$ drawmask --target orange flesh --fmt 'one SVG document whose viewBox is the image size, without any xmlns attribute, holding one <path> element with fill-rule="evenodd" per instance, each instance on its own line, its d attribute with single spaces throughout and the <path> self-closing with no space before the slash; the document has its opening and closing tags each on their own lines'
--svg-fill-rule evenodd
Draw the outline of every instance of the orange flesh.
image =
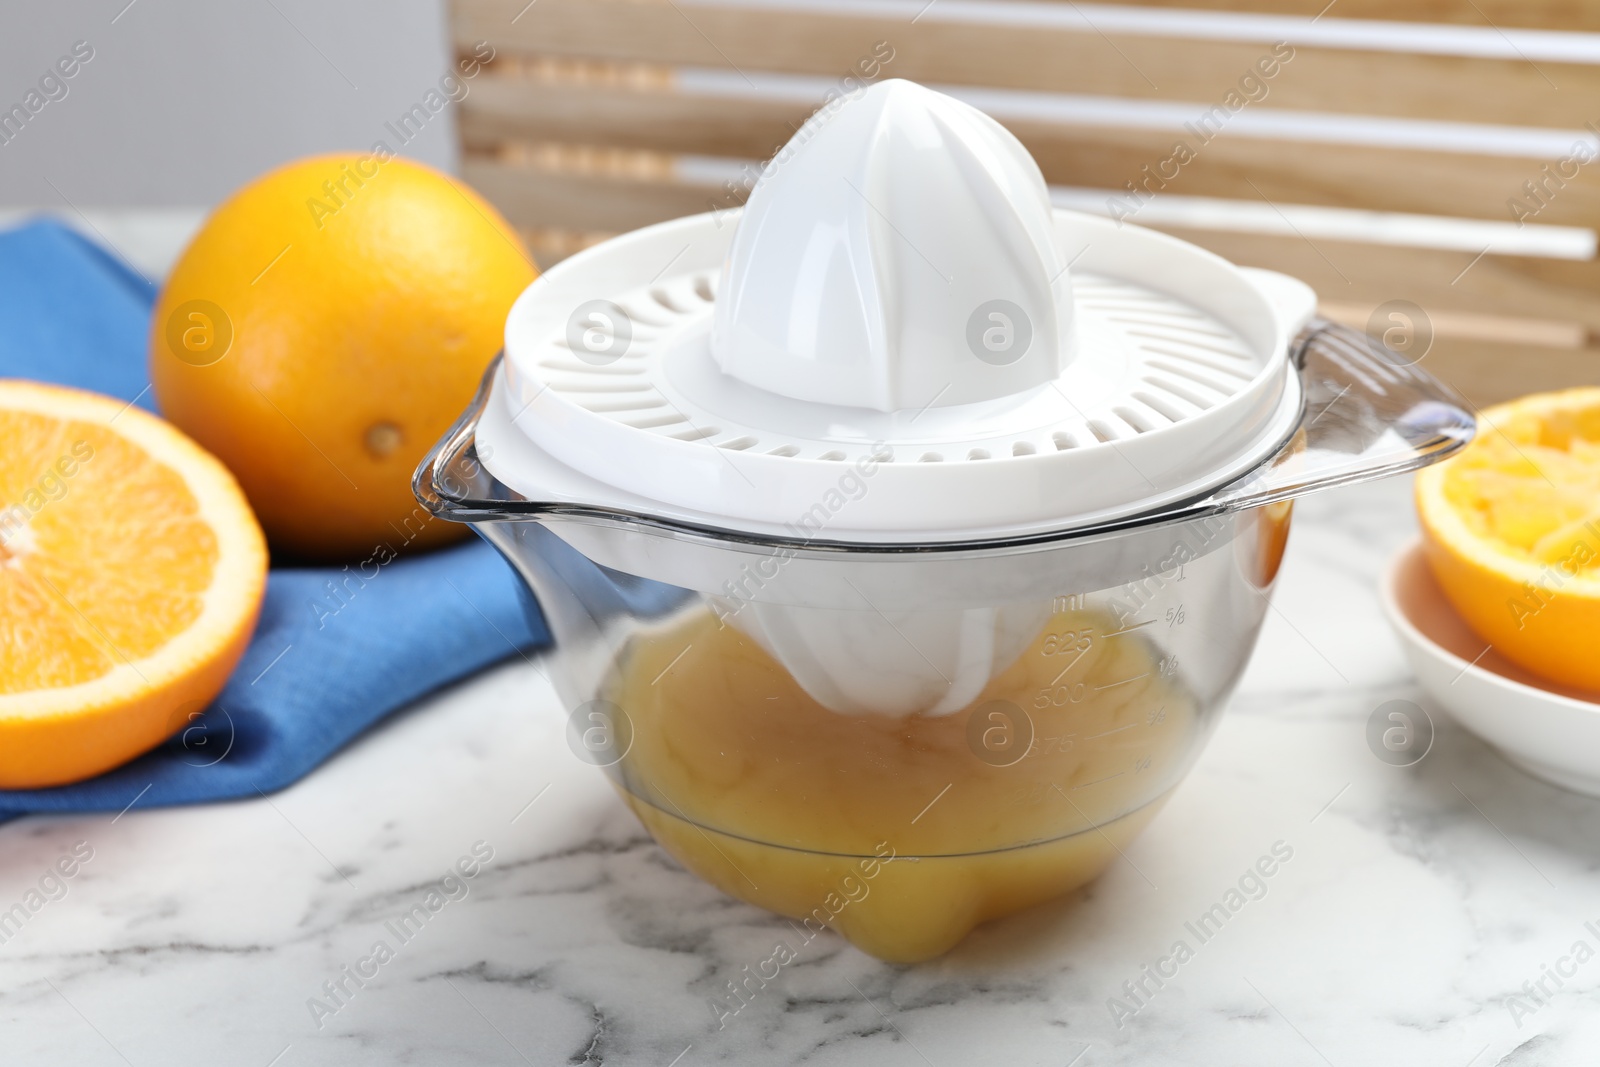
<svg viewBox="0 0 1600 1067">
<path fill-rule="evenodd" d="M 0 472 L 0 501 L 29 513 L 25 530 L 8 538 L 0 574 L 0 614 L 9 624 L 0 630 L 0 695 L 78 684 L 107 675 L 120 661 L 143 659 L 196 621 L 218 557 L 216 533 L 199 518 L 197 500 L 179 475 L 106 426 L 29 412 L 0 412 L 0 452 L 9 458 Z M 118 516 L 139 516 L 138 522 L 119 521 Z"/>
<path fill-rule="evenodd" d="M 1490 543 L 1499 551 L 1529 562 L 1550 563 L 1569 556 L 1572 540 L 1580 534 L 1586 521 L 1600 523 L 1600 408 L 1586 410 L 1515 414 L 1502 419 L 1442 470 L 1444 496 L 1472 533 Z M 1600 559 L 1575 561 L 1575 573 L 1600 575 Z"/>
<path fill-rule="evenodd" d="M 1456 457 L 1418 473 L 1416 497 L 1429 567 L 1454 608 L 1484 642 L 1509 659 L 1550 681 L 1600 693 L 1600 543 L 1600 388 L 1582 388 L 1526 397 L 1481 412 L 1478 437 Z"/>
<path fill-rule="evenodd" d="M 267 560 L 262 533 L 237 485 L 221 464 L 164 421 L 111 397 L 39 383 L 0 379 L 0 789 L 40 788 L 90 778 L 159 744 L 215 698 L 249 641 L 263 593 Z"/>
</svg>

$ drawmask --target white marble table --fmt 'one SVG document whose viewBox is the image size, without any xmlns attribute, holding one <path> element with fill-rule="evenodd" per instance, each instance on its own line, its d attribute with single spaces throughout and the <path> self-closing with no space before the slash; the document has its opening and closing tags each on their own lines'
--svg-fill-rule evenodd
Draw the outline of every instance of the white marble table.
<svg viewBox="0 0 1600 1067">
<path fill-rule="evenodd" d="M 1247 676 L 1202 760 L 1164 812 L 1107 875 L 1075 896 L 984 928 L 948 957 L 920 967 L 888 967 L 824 934 L 721 1031 L 707 1002 L 743 965 L 767 957 L 786 923 L 707 888 L 653 845 L 598 772 L 578 762 L 562 740 L 562 717 L 537 663 L 514 662 L 424 703 L 368 736 L 299 786 L 266 800 L 180 810 L 131 810 L 118 818 L 31 818 L 0 827 L 0 909 L 10 905 L 80 841 L 94 851 L 57 899 L 0 948 L 0 1064 L 634 1064 L 1139 1065 L 1594 1064 L 1600 1046 L 1600 959 L 1586 961 L 1543 1006 L 1515 1020 L 1506 1000 L 1600 927 L 1600 804 L 1532 780 L 1439 715 L 1435 749 L 1416 767 L 1398 770 L 1375 759 L 1363 738 L 1369 713 L 1388 698 L 1420 699 L 1374 599 L 1375 575 L 1412 526 L 1404 480 L 1302 501 L 1273 611 Z M 1106 1006 L 1279 840 L 1294 858 L 1119 1029 Z M 390 924 L 476 844 L 494 858 L 385 962 L 330 1015 L 307 1006 L 382 939 L 398 945 Z"/>
</svg>

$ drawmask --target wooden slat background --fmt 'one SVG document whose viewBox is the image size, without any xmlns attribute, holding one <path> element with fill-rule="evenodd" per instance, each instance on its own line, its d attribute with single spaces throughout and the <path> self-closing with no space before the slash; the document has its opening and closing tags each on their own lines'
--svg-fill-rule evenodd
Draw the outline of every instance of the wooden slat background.
<svg viewBox="0 0 1600 1067">
<path fill-rule="evenodd" d="M 843 75 L 881 40 L 894 47 L 893 76 L 922 81 L 1133 98 L 1214 103 L 1271 48 L 1271 42 L 1217 41 L 1099 33 L 1091 29 L 1046 28 L 810 14 L 792 10 L 724 7 L 687 0 L 539 0 L 512 24 L 506 0 L 456 0 L 455 40 L 463 49 L 482 39 L 511 51 L 672 65 Z M 1401 52 L 1301 48 L 1258 106 L 1474 122 L 1575 128 L 1594 118 L 1600 94 L 1600 68 L 1544 61 L 1409 54 Z"/>
<path fill-rule="evenodd" d="M 465 177 L 528 233 L 536 258 L 546 265 L 606 236 L 665 219 L 737 204 L 736 194 L 688 176 L 747 161 L 753 174 L 816 105 L 756 92 L 740 95 L 741 74 L 806 73 L 835 82 L 883 40 L 893 43 L 894 57 L 881 74 L 948 85 L 1074 93 L 1212 106 L 1271 45 L 985 24 L 726 6 L 700 0 L 493 0 L 455 0 L 454 34 L 464 53 L 483 40 L 497 51 L 459 108 Z M 1428 365 L 1481 403 L 1540 389 L 1600 381 L 1600 262 L 1467 252 L 1163 225 L 1166 229 L 1241 263 L 1284 270 L 1315 286 L 1330 315 L 1364 325 L 1363 312 L 1390 299 L 1410 299 L 1437 317 L 1438 334 Z M 1510 222 L 1509 200 L 1553 158 L 1318 141 L 1311 127 L 1303 138 L 1252 137 L 1229 128 L 1206 144 L 1169 187 L 1173 194 Z M 1573 130 L 1600 116 L 1600 65 L 1300 47 L 1255 107 Z M 1114 191 L 1172 152 L 1174 131 L 1000 115 L 1056 185 Z M 1336 0 L 1327 17 L 1431 21 L 1460 25 L 1600 30 L 1600 5 L 1538 0 Z M 1600 161 L 1566 182 L 1536 217 L 1536 223 L 1593 229 L 1600 223 Z M 1183 0 L 1181 7 L 1315 16 L 1327 0 Z M 717 70 L 723 91 L 706 92 L 677 67 Z M 1178 6 L 1178 0 L 1130 0 L 1145 7 Z"/>
<path fill-rule="evenodd" d="M 1119 0 L 1130 6 L 1315 17 L 1325 13 L 1332 18 L 1436 23 L 1483 28 L 1600 32 L 1600 7 L 1591 0 L 1336 0 L 1331 4 L 1326 0 Z"/>
<path fill-rule="evenodd" d="M 1202 149 L 1171 186 L 1185 195 L 1232 197 L 1254 184 L 1260 195 L 1279 202 L 1510 220 L 1506 201 L 1549 160 L 1244 136 L 1224 130 Z M 812 107 L 765 99 L 741 100 L 665 90 L 554 84 L 490 72 L 476 86 L 460 123 L 464 145 L 483 152 L 512 141 L 597 145 L 756 160 L 768 158 L 809 115 Z M 1169 155 L 1179 134 L 1169 131 L 1001 119 L 1030 151 L 1050 183 L 1118 190 L 1144 167 Z M 1600 167 L 1583 168 L 1537 217 L 1541 224 L 1588 225 L 1600 217 Z M 1599 96 L 1593 109 L 1600 118 Z"/>
</svg>

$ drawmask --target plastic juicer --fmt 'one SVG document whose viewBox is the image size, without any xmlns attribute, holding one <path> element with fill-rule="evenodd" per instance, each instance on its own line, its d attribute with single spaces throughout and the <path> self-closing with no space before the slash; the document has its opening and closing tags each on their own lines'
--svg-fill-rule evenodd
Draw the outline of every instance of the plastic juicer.
<svg viewBox="0 0 1600 1067">
<path fill-rule="evenodd" d="M 1198 755 L 1254 646 L 1286 540 L 1293 496 L 1430 464 L 1471 440 L 1474 421 L 1455 393 L 1361 334 L 1315 319 L 1315 294 L 1298 280 L 1234 265 L 1186 242 L 1104 218 L 1053 209 L 1040 171 L 1018 140 L 978 110 L 910 82 L 888 81 L 818 112 L 763 174 L 742 213 L 687 217 L 617 237 L 558 264 L 530 286 L 510 312 L 505 349 L 471 407 L 417 471 L 416 494 L 439 517 L 471 523 L 526 579 L 558 640 L 554 663 L 575 752 L 604 769 L 655 838 L 686 866 L 732 895 L 843 936 L 882 958 L 915 961 L 947 951 L 975 925 L 1063 893 L 1098 875 L 1162 805 Z"/>
</svg>

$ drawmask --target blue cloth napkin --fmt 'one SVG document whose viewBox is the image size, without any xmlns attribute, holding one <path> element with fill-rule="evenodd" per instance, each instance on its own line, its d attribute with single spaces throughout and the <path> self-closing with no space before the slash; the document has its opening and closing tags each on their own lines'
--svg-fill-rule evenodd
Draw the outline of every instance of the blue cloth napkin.
<svg viewBox="0 0 1600 1067">
<path fill-rule="evenodd" d="M 234 676 L 210 709 L 174 709 L 176 736 L 148 754 L 89 781 L 51 789 L 0 792 L 0 820 L 36 812 L 110 811 L 246 797 L 283 788 L 301 778 L 371 725 L 411 701 L 507 657 L 550 642 L 548 633 L 512 571 L 487 544 L 474 540 L 470 544 L 394 560 L 362 584 L 336 568 L 276 567 L 271 571 L 258 629 Z M 40 221 L 0 234 L 0 377 L 23 377 L 92 389 L 154 409 L 146 372 L 146 337 L 155 287 L 105 251 L 57 223 Z"/>
</svg>

